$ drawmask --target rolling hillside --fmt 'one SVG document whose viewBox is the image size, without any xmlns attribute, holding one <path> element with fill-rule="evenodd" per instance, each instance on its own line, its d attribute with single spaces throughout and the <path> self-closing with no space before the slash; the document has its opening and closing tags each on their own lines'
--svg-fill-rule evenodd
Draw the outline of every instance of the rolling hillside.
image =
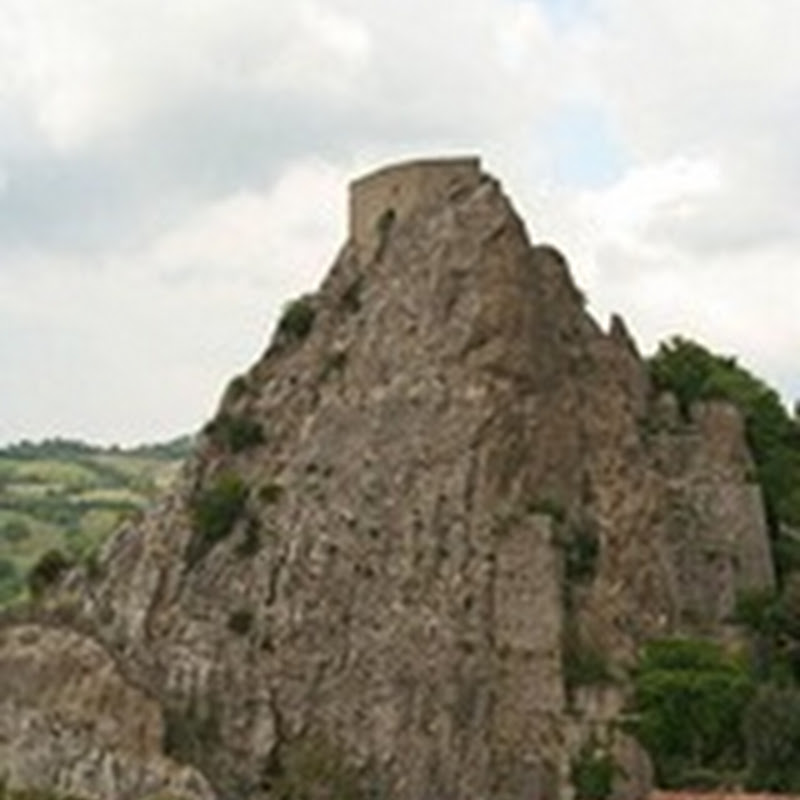
<svg viewBox="0 0 800 800">
<path fill-rule="evenodd" d="M 35 443 L 25 442 L 0 449 L 0 603 L 7 603 L 25 594 L 26 575 L 41 556 L 49 550 L 61 550 L 68 558 L 77 559 L 88 557 L 125 516 L 136 513 L 168 486 L 191 447 L 191 438 L 184 437 L 165 444 L 143 446 L 131 449 L 94 447 L 80 442 L 58 439 Z"/>
</svg>

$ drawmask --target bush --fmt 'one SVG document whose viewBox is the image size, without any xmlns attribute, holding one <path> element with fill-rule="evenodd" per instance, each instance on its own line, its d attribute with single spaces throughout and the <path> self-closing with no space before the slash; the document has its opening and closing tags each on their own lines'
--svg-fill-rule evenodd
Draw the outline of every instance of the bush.
<svg viewBox="0 0 800 800">
<path fill-rule="evenodd" d="M 579 527 L 570 531 L 568 537 L 563 541 L 564 564 L 565 574 L 568 581 L 583 582 L 590 581 L 595 577 L 600 549 L 600 541 L 596 532 L 588 527 Z"/>
<path fill-rule="evenodd" d="M 194 698 L 182 709 L 164 708 L 164 723 L 162 735 L 162 749 L 165 755 L 186 763 L 204 763 L 220 746 L 221 741 L 220 728 L 220 709 L 211 697 L 201 700 Z"/>
<path fill-rule="evenodd" d="M 734 621 L 748 628 L 751 632 L 766 635 L 774 635 L 779 629 L 781 624 L 780 615 L 779 598 L 773 589 L 759 589 L 740 592 L 736 597 L 734 616 Z"/>
<path fill-rule="evenodd" d="M 187 551 L 187 561 L 191 564 L 202 558 L 214 545 L 229 534 L 245 507 L 248 491 L 242 479 L 236 473 L 228 472 L 219 476 L 211 487 L 201 492 L 192 500 L 191 513 L 193 536 Z"/>
<path fill-rule="evenodd" d="M 47 588 L 57 583 L 63 575 L 72 565 L 72 561 L 61 551 L 57 549 L 51 549 L 43 554 L 32 568 L 27 577 L 27 583 L 30 594 L 35 598 L 41 596 Z"/>
<path fill-rule="evenodd" d="M 575 793 L 576 800 L 604 800 L 611 795 L 614 779 L 618 769 L 609 753 L 589 741 L 582 749 L 571 765 L 571 778 Z"/>
<path fill-rule="evenodd" d="M 527 505 L 526 510 L 530 514 L 539 514 L 549 516 L 557 523 L 563 523 L 566 518 L 566 512 L 562 504 L 558 501 L 550 497 L 533 498 Z"/>
<path fill-rule="evenodd" d="M 27 523 L 21 520 L 11 520 L 0 526 L 0 539 L 4 539 L 9 542 L 16 543 L 20 542 L 29 538 L 32 534 L 30 527 Z"/>
<path fill-rule="evenodd" d="M 223 411 L 219 416 L 206 425 L 205 432 L 216 442 L 234 453 L 238 453 L 250 448 L 263 444 L 265 439 L 262 425 L 258 421 L 242 416 L 233 416 Z"/>
<path fill-rule="evenodd" d="M 363 280 L 362 276 L 358 276 L 345 290 L 342 295 L 340 301 L 340 307 L 348 313 L 353 314 L 357 313 L 361 310 L 362 302 L 361 297 L 363 285 Z"/>
<path fill-rule="evenodd" d="M 315 318 L 315 311 L 308 298 L 299 298 L 289 303 L 285 308 L 282 316 L 278 324 L 278 332 L 291 341 L 299 341 L 305 338 L 311 331 Z"/>
<path fill-rule="evenodd" d="M 280 484 L 272 482 L 264 485 L 259 489 L 258 495 L 262 502 L 269 505 L 276 504 L 282 497 L 284 493 L 284 487 Z"/>
<path fill-rule="evenodd" d="M 764 686 L 759 691 L 744 716 L 744 734 L 746 743 L 748 772 L 748 788 L 761 791 L 792 793 L 800 792 L 800 691 L 794 688 L 779 688 L 775 686 Z"/>
<path fill-rule="evenodd" d="M 631 730 L 651 755 L 659 784 L 666 787 L 678 786 L 688 772 L 700 770 L 725 771 L 740 769 L 744 763 L 744 743 L 740 729 L 744 712 L 754 692 L 753 682 L 742 664 L 723 653 L 719 647 L 707 641 L 684 639 L 653 642 L 645 647 L 634 678 L 634 721 Z"/>
<path fill-rule="evenodd" d="M 248 379 L 245 375 L 238 375 L 232 379 L 224 393 L 226 400 L 235 401 L 239 399 L 248 393 L 250 389 Z"/>
<path fill-rule="evenodd" d="M 19 595 L 23 588 L 24 583 L 17 567 L 10 559 L 0 558 L 0 604 L 5 603 Z"/>
</svg>

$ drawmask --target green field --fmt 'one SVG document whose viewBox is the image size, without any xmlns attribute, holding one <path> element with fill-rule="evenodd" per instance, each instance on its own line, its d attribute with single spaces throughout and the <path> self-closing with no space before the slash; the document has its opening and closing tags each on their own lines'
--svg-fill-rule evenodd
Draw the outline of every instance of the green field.
<svg viewBox="0 0 800 800">
<path fill-rule="evenodd" d="M 50 440 L 39 443 L 24 442 L 0 450 L 0 605 L 15 600 L 25 595 L 27 574 L 42 555 L 51 550 L 59 550 L 72 560 L 79 560 L 90 555 L 126 517 L 143 509 L 174 480 L 182 462 L 191 449 L 191 439 L 185 437 L 166 444 L 147 446 L 132 449 L 102 448 L 65 440 Z"/>
</svg>

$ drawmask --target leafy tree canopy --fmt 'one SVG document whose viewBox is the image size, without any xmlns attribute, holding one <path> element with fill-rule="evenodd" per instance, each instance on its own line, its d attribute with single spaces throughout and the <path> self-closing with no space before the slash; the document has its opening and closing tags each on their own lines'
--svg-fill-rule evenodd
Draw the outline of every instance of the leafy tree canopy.
<svg viewBox="0 0 800 800">
<path fill-rule="evenodd" d="M 691 785 L 691 776 L 699 771 L 731 771 L 744 767 L 745 747 L 740 730 L 741 720 L 755 687 L 744 665 L 727 655 L 715 644 L 699 640 L 677 639 L 650 643 L 645 647 L 634 681 L 634 715 L 633 732 L 652 756 L 659 785 L 670 788 Z"/>
</svg>

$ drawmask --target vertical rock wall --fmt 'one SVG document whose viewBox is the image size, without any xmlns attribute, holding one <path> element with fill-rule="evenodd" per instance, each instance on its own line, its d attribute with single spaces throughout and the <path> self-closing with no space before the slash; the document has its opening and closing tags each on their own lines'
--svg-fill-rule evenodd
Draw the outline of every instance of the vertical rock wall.
<svg viewBox="0 0 800 800">
<path fill-rule="evenodd" d="M 625 690 L 607 702 L 589 698 L 574 680 L 588 653 L 620 681 L 644 638 L 685 630 L 715 630 L 725 619 L 737 590 L 770 584 L 771 569 L 759 498 L 747 478 L 749 464 L 739 421 L 727 407 L 699 408 L 693 425 L 682 427 L 650 393 L 646 370 L 621 319 L 606 334 L 586 312 L 565 260 L 552 246 L 534 246 L 496 181 L 481 173 L 475 159 L 399 165 L 356 182 L 351 191 L 351 236 L 318 293 L 304 301 L 311 330 L 281 330 L 261 360 L 231 385 L 180 485 L 145 521 L 120 532 L 105 550 L 101 577 L 76 583 L 85 641 L 118 669 L 119 681 L 145 694 L 162 726 L 161 758 L 207 778 L 218 798 L 322 797 L 330 785 L 355 797 L 510 800 L 569 796 L 569 760 L 591 732 L 611 723 Z M 24 680 L 3 688 L 5 747 L 20 776 L 23 761 L 49 775 L 64 754 L 45 736 L 36 753 L 20 762 L 26 727 Z M 197 526 L 197 508 L 232 480 L 244 493 L 229 526 L 209 540 Z M 92 797 L 122 796 L 140 780 L 132 761 L 122 761 L 112 777 L 73 782 Z M 19 656 L 13 624 L 0 646 L 0 670 Z M 98 727 L 85 733 L 98 752 L 107 752 L 100 710 Z M 230 433 L 255 428 L 260 432 L 243 446 Z M 632 744 L 619 739 L 613 746 L 630 755 Z M 81 756 L 73 768 L 94 776 Z"/>
</svg>

